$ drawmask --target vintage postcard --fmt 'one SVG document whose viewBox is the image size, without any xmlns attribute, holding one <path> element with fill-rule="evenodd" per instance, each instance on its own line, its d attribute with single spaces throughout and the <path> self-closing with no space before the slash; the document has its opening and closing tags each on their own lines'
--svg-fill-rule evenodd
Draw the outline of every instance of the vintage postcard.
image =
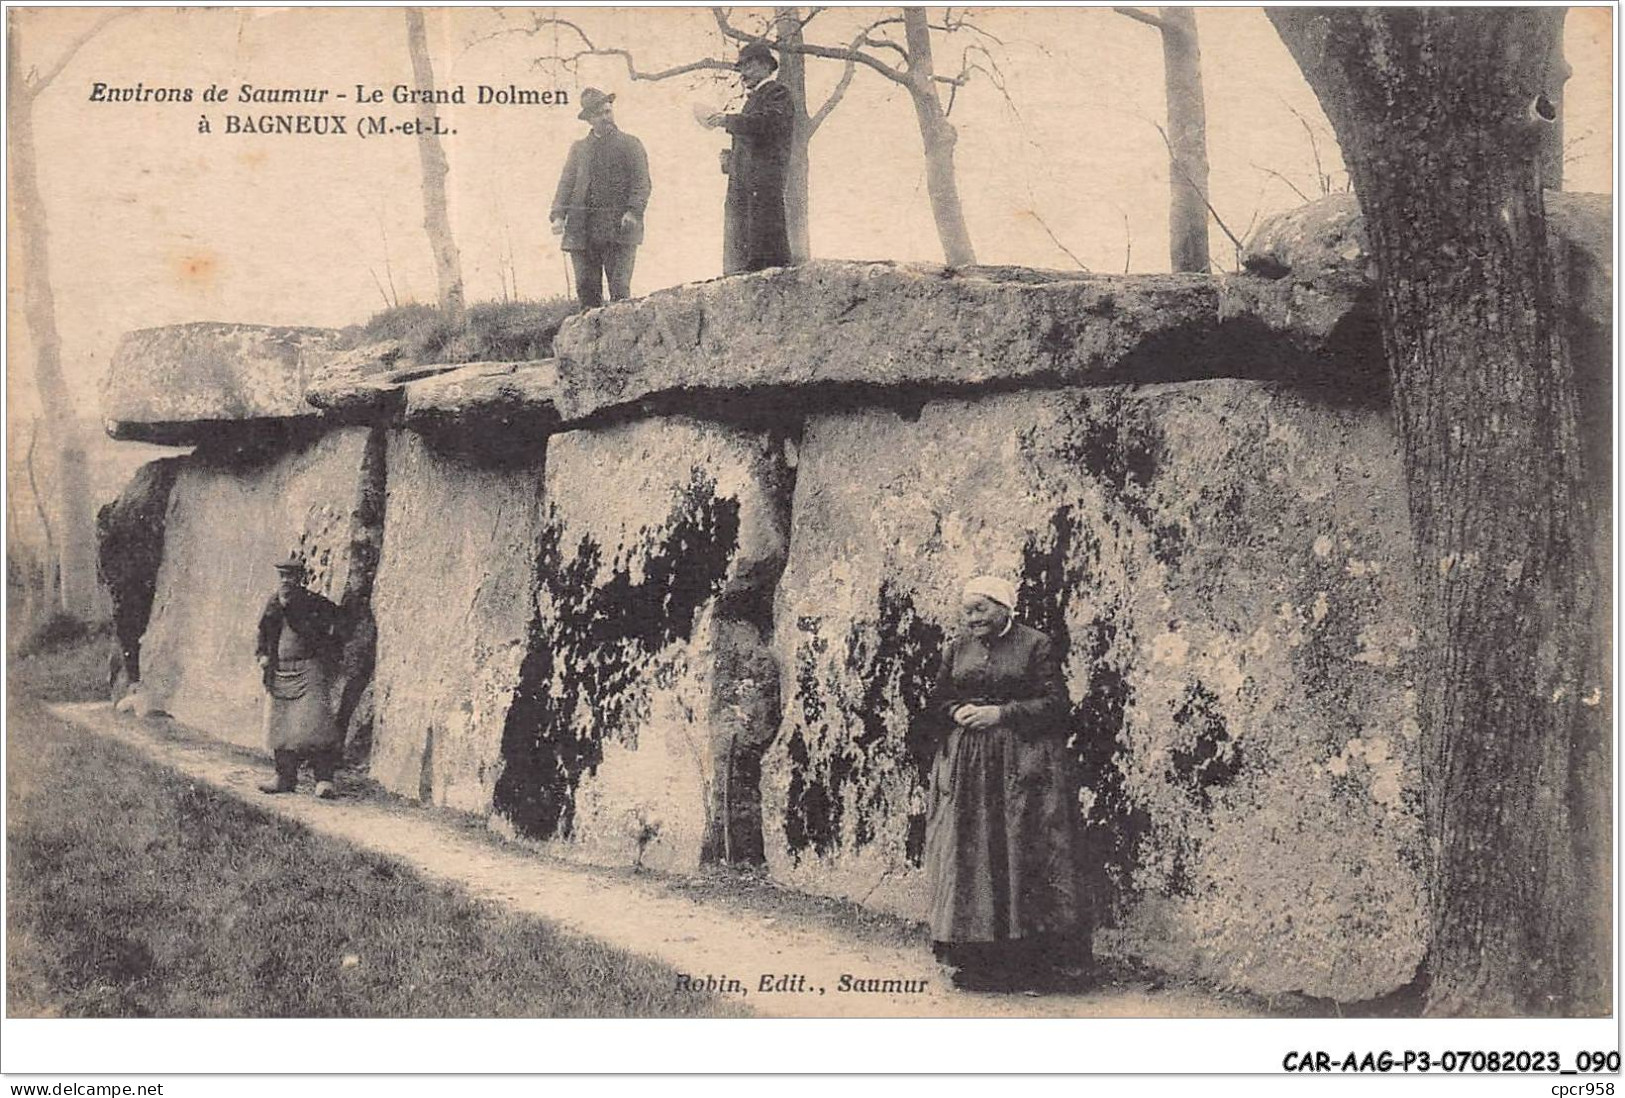
<svg viewBox="0 0 1625 1098">
<path fill-rule="evenodd" d="M 756 1048 L 762 1019 L 1053 1019 L 1087 1030 L 1009 1029 L 1010 1059 L 958 1041 L 929 1064 L 859 1041 L 845 1069 L 1617 1075 L 1612 608 L 1614 9 L 1607 7 L 8 7 L 6 971 L 9 1071 L 549 1071 L 483 1028 L 480 1066 L 427 1039 L 359 1055 L 314 1019 L 732 1019 Z M 70 1018 L 292 1019 L 310 1061 L 217 1062 L 180 1028 L 89 1052 L 60 1033 Z M 662 1064 L 693 1066 L 682 1037 Z"/>
</svg>

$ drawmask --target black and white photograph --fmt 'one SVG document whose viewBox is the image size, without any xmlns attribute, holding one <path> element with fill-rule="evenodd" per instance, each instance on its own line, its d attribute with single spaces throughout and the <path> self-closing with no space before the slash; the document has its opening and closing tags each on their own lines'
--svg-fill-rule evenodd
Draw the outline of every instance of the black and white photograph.
<svg viewBox="0 0 1625 1098">
<path fill-rule="evenodd" d="M 699 1071 L 1111 1072 L 1451 1078 L 1480 1092 L 1602 1097 L 1619 1081 L 1614 710 L 1615 10 L 1614 6 L 288 7 L 6 5 L 5 971 L 7 1081 L 257 1074 Z M 668 1053 L 636 1066 L 588 1043 L 608 1019 L 661 1023 Z M 846 1020 L 850 1059 L 767 1019 Z"/>
</svg>

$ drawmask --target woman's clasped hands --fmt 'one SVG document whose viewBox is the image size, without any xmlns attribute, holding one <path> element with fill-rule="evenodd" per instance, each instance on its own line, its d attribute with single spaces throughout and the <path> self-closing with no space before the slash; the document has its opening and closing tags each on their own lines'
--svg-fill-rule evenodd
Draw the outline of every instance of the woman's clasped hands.
<svg viewBox="0 0 1625 1098">
<path fill-rule="evenodd" d="M 952 718 L 957 725 L 968 730 L 979 731 L 994 727 L 999 721 L 1001 714 L 1000 706 L 995 705 L 964 704 L 953 710 Z"/>
</svg>

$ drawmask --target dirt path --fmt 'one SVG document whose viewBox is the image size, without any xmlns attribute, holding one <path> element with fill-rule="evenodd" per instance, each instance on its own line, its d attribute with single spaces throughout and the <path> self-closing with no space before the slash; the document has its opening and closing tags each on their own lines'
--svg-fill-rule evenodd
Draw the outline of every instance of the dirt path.
<svg viewBox="0 0 1625 1098">
<path fill-rule="evenodd" d="M 318 801 L 307 793 L 272 798 L 256 791 L 269 772 L 233 747 L 198 736 L 179 735 L 170 721 L 141 719 L 114 713 L 107 703 L 49 705 L 58 718 L 135 748 L 159 762 L 267 812 L 404 863 L 431 880 L 453 884 L 474 898 L 500 904 L 625 950 L 661 960 L 703 985 L 707 977 L 739 982 L 731 996 L 755 1014 L 785 1017 L 1238 1017 L 1251 1015 L 1221 998 L 1183 990 L 1155 992 L 1111 990 L 1081 995 L 1032 997 L 966 993 L 954 990 L 925 950 L 879 943 L 808 919 L 746 910 L 718 899 L 685 896 L 667 880 L 635 878 L 566 863 L 508 844 L 452 813 L 362 799 Z M 843 974 L 863 980 L 913 981 L 919 992 L 840 992 Z M 760 981 L 783 976 L 785 991 L 763 992 Z"/>
</svg>

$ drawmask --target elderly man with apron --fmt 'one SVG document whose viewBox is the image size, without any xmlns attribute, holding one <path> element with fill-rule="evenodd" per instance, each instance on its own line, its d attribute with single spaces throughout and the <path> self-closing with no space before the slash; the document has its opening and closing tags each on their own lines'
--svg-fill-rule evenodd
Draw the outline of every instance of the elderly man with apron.
<svg viewBox="0 0 1625 1098">
<path fill-rule="evenodd" d="M 305 565 L 297 552 L 276 566 L 279 576 L 278 588 L 266 604 L 258 625 L 256 654 L 268 696 L 265 711 L 266 740 L 275 762 L 276 779 L 259 787 L 266 794 L 294 792 L 300 763 L 308 759 L 316 776 L 315 795 L 326 800 L 335 797 L 334 776 L 341 752 L 343 737 L 329 699 L 334 664 L 341 636 L 342 611 L 331 601 L 304 588 Z"/>
</svg>

